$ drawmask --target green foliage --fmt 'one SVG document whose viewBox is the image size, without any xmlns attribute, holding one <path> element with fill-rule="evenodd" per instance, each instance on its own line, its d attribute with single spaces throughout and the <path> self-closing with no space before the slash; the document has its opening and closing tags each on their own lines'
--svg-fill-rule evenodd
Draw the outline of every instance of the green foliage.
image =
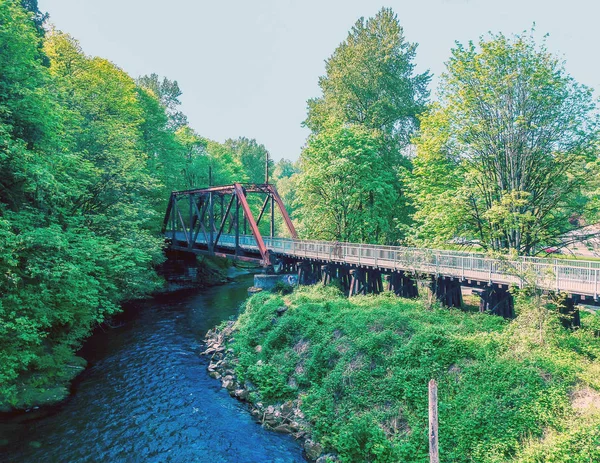
<svg viewBox="0 0 600 463">
<path fill-rule="evenodd" d="M 136 83 L 141 87 L 152 92 L 166 111 L 169 120 L 168 127 L 172 130 L 176 130 L 187 125 L 187 118 L 182 112 L 178 110 L 178 106 L 181 104 L 179 98 L 182 94 L 177 81 L 171 81 L 165 77 L 161 82 L 157 74 L 152 73 L 150 76 L 143 76 L 137 79 Z"/>
<path fill-rule="evenodd" d="M 465 46 L 460 44 L 454 49 L 440 84 L 440 101 L 421 119 L 421 132 L 415 141 L 418 149 L 413 171 L 406 180 L 416 211 L 413 238 L 416 243 L 434 244 L 455 238 L 478 239 L 484 248 L 497 251 L 511 249 L 526 255 L 539 250 L 540 246 L 553 244 L 561 234 L 573 227 L 568 221 L 596 204 L 585 197 L 597 172 L 598 117 L 591 90 L 579 84 L 567 74 L 561 62 L 530 36 L 517 36 L 511 39 L 499 34 Z"/>
<path fill-rule="evenodd" d="M 301 158 L 302 173 L 297 186 L 297 199 L 302 206 L 298 211 L 302 225 L 303 236 L 310 238 L 360 242 L 365 241 L 374 242 L 385 241 L 394 225 L 388 221 L 389 199 L 395 196 L 393 185 L 395 175 L 379 154 L 381 146 L 377 133 L 356 125 L 348 127 L 337 125 L 323 130 L 310 138 Z"/>
<path fill-rule="evenodd" d="M 548 311 L 541 329 L 537 313 L 538 305 L 526 299 L 518 301 L 519 318 L 511 322 L 493 316 L 443 309 L 425 309 L 421 302 L 398 299 L 389 294 L 346 299 L 337 289 L 330 287 L 299 288 L 292 295 L 258 294 L 248 300 L 236 326 L 235 342 L 231 344 L 239 361 L 237 372 L 241 378 L 253 384 L 262 402 L 271 403 L 300 398 L 302 410 L 312 425 L 314 437 L 328 449 L 336 451 L 345 462 L 369 462 L 428 461 L 427 427 L 428 423 L 427 384 L 432 377 L 438 380 L 441 458 L 445 462 L 549 462 L 586 461 L 587 455 L 596 455 L 600 415 L 589 415 L 582 421 L 572 405 L 573 391 L 586 387 L 600 390 L 597 374 L 600 363 L 600 353 L 593 329 L 585 327 L 575 332 L 563 330 L 557 317 Z M 287 310 L 280 316 L 276 310 L 286 304 Z M 600 394 L 591 389 L 590 395 L 596 394 L 600 406 Z"/>
<path fill-rule="evenodd" d="M 268 151 L 262 144 L 258 144 L 255 139 L 248 139 L 244 137 L 236 139 L 229 139 L 225 141 L 224 146 L 232 152 L 234 157 L 240 164 L 245 177 L 244 181 L 251 183 L 265 183 L 265 170 L 267 159 L 269 155 Z M 269 159 L 269 170 L 272 171 L 274 163 Z"/>
<path fill-rule="evenodd" d="M 406 145 L 417 123 L 416 116 L 423 110 L 428 94 L 427 86 L 431 76 L 427 73 L 414 75 L 416 49 L 418 45 L 406 42 L 402 28 L 394 12 L 388 8 L 382 8 L 372 19 L 359 18 L 349 33 L 347 39 L 338 46 L 331 57 L 326 62 L 326 76 L 319 78 L 319 84 L 324 96 L 308 101 L 308 114 L 305 124 L 315 134 L 326 128 L 331 119 L 378 130 L 390 140 L 396 140 L 400 146 Z"/>
<path fill-rule="evenodd" d="M 125 300 L 147 296 L 161 284 L 153 269 L 162 259 L 163 240 L 158 233 L 170 191 L 208 185 L 208 166 L 213 166 L 214 182 L 227 183 L 244 180 L 243 169 L 264 169 L 264 162 L 240 147 L 234 149 L 202 138 L 186 125 L 185 116 L 178 111 L 180 91 L 177 83 L 151 75 L 135 80 L 107 60 L 85 56 L 77 40 L 55 29 L 45 33 L 40 27 L 45 18 L 38 10 L 36 1 L 0 0 L 0 296 L 0 409 L 21 408 L 58 401 L 68 393 L 66 385 L 82 369 L 82 361 L 73 355 L 93 329 L 120 310 L 120 304 Z M 253 140 L 243 139 L 244 145 L 267 152 Z"/>
<path fill-rule="evenodd" d="M 416 75 L 414 61 L 417 46 L 406 41 L 398 19 L 391 9 L 383 8 L 372 19 L 359 19 L 349 33 L 347 39 L 339 45 L 326 63 L 326 75 L 318 79 L 323 96 L 308 101 L 308 113 L 305 125 L 313 131 L 301 156 L 302 173 L 298 177 L 297 209 L 303 234 L 311 238 L 364 241 L 393 244 L 403 237 L 404 229 L 398 225 L 405 224 L 408 216 L 407 206 L 399 173 L 400 166 L 408 167 L 410 163 L 404 152 L 414 131 L 418 127 L 417 115 L 423 111 L 428 94 L 427 86 L 431 76 L 427 73 Z"/>
</svg>

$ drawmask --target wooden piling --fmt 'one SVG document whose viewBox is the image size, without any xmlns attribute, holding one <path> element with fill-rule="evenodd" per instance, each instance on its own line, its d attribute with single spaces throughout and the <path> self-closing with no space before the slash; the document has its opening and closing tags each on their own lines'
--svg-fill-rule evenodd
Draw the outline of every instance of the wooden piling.
<svg viewBox="0 0 600 463">
<path fill-rule="evenodd" d="M 430 463 L 439 463 L 438 429 L 438 412 L 437 383 L 433 378 L 429 383 L 429 441 Z"/>
</svg>

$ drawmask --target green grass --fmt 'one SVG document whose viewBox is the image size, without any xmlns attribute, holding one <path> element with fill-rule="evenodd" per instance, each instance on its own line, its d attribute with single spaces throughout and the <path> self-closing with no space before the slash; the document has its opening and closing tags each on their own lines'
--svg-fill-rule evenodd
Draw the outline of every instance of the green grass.
<svg viewBox="0 0 600 463">
<path fill-rule="evenodd" d="M 600 340 L 594 336 L 594 326 L 598 326 L 596 314 L 585 314 L 583 329 L 573 332 L 563 330 L 555 315 L 538 304 L 525 300 L 518 303 L 519 317 L 511 322 L 492 316 L 437 308 L 426 309 L 422 302 L 399 299 L 390 295 L 344 298 L 335 288 L 315 287 L 298 289 L 291 295 L 260 293 L 249 299 L 237 323 L 238 332 L 232 345 L 240 361 L 236 371 L 241 379 L 252 383 L 258 392 L 254 398 L 268 404 L 299 398 L 303 412 L 312 424 L 313 436 L 329 450 L 337 451 L 345 462 L 428 462 L 427 421 L 427 383 L 434 377 L 439 385 L 440 448 L 442 462 L 600 462 L 600 416 L 593 405 L 600 402 Z M 589 406 L 573 409 L 573 393 L 583 389 Z M 288 309 L 280 318 L 275 311 L 284 304 Z"/>
</svg>

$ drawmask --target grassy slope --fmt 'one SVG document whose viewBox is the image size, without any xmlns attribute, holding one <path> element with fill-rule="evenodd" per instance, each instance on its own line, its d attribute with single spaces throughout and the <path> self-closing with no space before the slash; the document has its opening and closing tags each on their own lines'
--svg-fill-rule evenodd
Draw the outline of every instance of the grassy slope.
<svg viewBox="0 0 600 463">
<path fill-rule="evenodd" d="M 253 398 L 270 404 L 300 397 L 303 411 L 313 425 L 313 436 L 328 449 L 337 451 L 345 461 L 427 461 L 427 382 L 434 377 L 439 383 L 440 448 L 443 462 L 587 462 L 600 461 L 600 408 L 596 408 L 600 399 L 600 342 L 589 329 L 571 333 L 563 330 L 553 315 L 532 303 L 520 302 L 521 316 L 511 323 L 497 317 L 436 308 L 427 310 L 422 302 L 398 299 L 388 295 L 346 299 L 333 288 L 303 288 L 288 296 L 262 293 L 250 298 L 237 323 L 238 331 L 232 344 L 239 359 L 238 378 L 251 382 L 258 392 Z M 577 402 L 578 411 L 572 407 L 573 391 L 582 391 Z M 289 309 L 281 316 L 277 316 L 276 310 L 285 304 Z M 584 321 L 598 323 L 595 314 Z"/>
</svg>

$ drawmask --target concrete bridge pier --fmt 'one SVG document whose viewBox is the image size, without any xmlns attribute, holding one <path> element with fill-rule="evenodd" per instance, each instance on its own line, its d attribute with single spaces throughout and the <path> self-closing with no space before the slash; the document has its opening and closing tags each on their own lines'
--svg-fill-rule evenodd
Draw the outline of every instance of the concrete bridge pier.
<svg viewBox="0 0 600 463">
<path fill-rule="evenodd" d="M 496 284 L 492 284 L 479 293 L 480 299 L 480 312 L 487 312 L 510 319 L 515 317 L 514 306 L 514 298 L 508 289 Z"/>
<path fill-rule="evenodd" d="M 437 300 L 446 307 L 450 307 L 461 308 L 463 304 L 461 286 L 461 282 L 457 279 L 442 276 L 438 276 L 432 278 L 431 285 L 431 289 Z"/>
<path fill-rule="evenodd" d="M 414 298 L 418 297 L 418 290 L 416 281 L 403 271 L 394 272 L 385 276 L 386 286 L 386 290 L 393 292 L 397 296 L 405 298 Z"/>
</svg>

